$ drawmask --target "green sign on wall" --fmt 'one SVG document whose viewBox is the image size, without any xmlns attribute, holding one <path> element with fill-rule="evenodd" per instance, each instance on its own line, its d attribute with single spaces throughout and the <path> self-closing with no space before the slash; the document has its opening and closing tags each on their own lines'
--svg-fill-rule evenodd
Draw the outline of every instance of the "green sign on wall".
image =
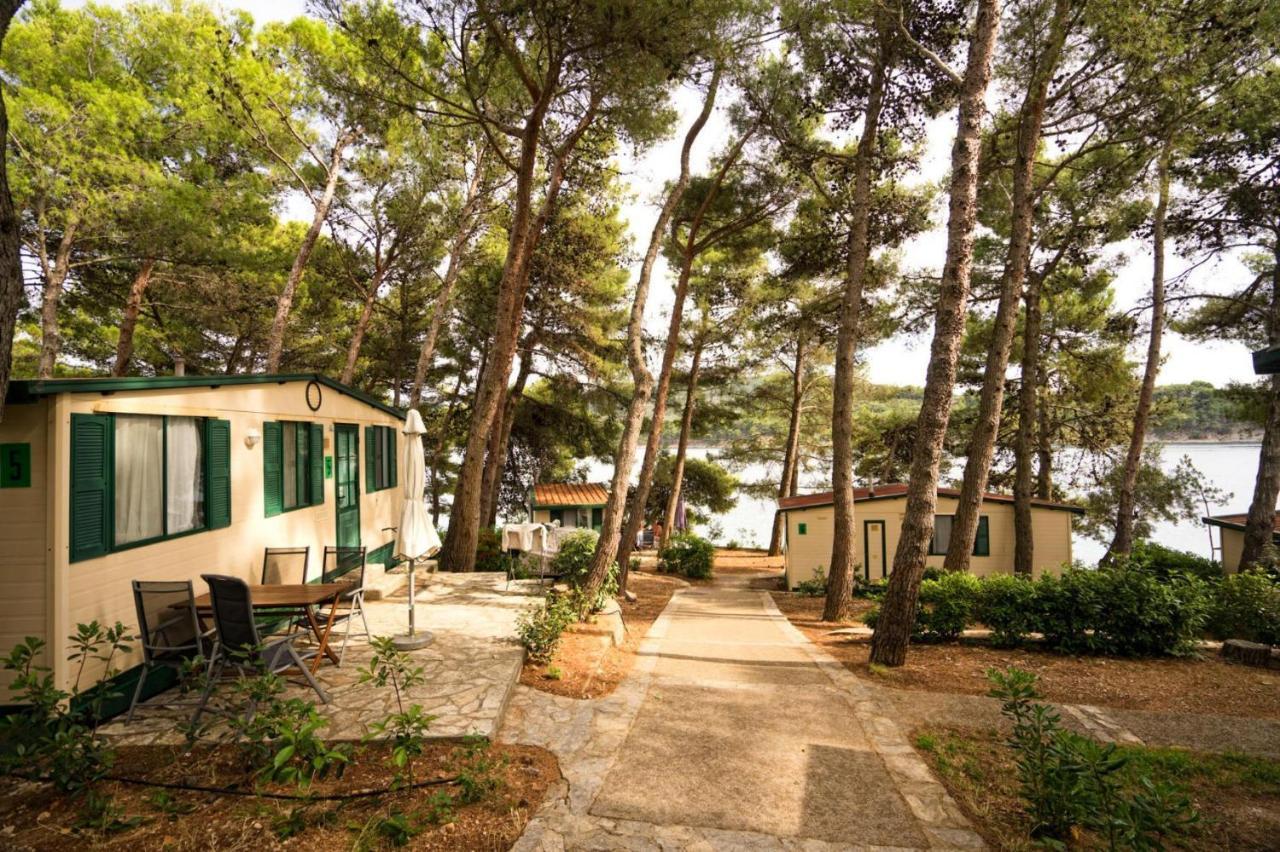
<svg viewBox="0 0 1280 852">
<path fill-rule="evenodd" d="M 31 448 L 29 443 L 8 443 L 0 445 L 0 488 L 31 488 Z"/>
<path fill-rule="evenodd" d="M 324 458 L 324 475 L 326 479 L 333 479 L 333 457 L 327 454 Z"/>
</svg>

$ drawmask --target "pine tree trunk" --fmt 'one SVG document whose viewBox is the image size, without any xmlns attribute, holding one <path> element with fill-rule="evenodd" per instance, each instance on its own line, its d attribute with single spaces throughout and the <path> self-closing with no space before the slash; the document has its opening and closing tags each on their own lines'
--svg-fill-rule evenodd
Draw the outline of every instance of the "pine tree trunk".
<svg viewBox="0 0 1280 852">
<path fill-rule="evenodd" d="M 340 381 L 344 384 L 350 385 L 353 381 L 360 350 L 370 321 L 377 298 L 378 291 L 385 274 L 385 270 L 380 268 L 375 271 L 366 294 L 361 314 L 353 331 Z M 392 385 L 398 387 L 399 383 L 395 381 Z"/>
<path fill-rule="evenodd" d="M 1260 561 L 1273 540 L 1277 499 L 1280 494 L 1280 375 L 1272 375 L 1271 380 L 1271 395 L 1259 457 L 1259 463 L 1251 505 L 1247 516 L 1240 562 L 1241 569 Z M 1277 235 L 1273 257 L 1273 271 L 1271 307 L 1269 322 L 1269 345 L 1274 346 L 1280 345 L 1280 235 Z"/>
<path fill-rule="evenodd" d="M 501 489 L 502 478 L 507 461 L 508 449 L 516 411 L 532 371 L 534 341 L 527 338 L 524 344 L 525 353 L 521 358 L 521 365 L 514 385 L 509 391 L 501 412 L 501 423 L 493 430 L 482 483 L 482 516 L 489 527 L 495 524 Z"/>
<path fill-rule="evenodd" d="M 1038 399 L 1038 382 L 1042 320 L 1041 297 L 1044 275 L 1031 274 L 1024 297 L 1025 307 L 1024 334 L 1018 404 L 1018 422 L 1014 445 L 1015 465 L 1014 488 L 1015 543 L 1014 566 L 1015 573 L 1029 576 L 1033 573 L 1034 553 L 1031 502 L 1034 495 L 1033 486 L 1032 460 L 1036 438 L 1036 422 Z"/>
<path fill-rule="evenodd" d="M 0 423 L 4 418 L 5 400 L 10 382 L 12 366 L 12 351 L 15 335 L 17 315 L 24 301 L 20 227 L 9 185 L 7 170 L 7 153 L 8 129 L 7 111 L 2 92 L 0 92 Z M 2 45 L 11 21 L 23 2 L 0 2 L 0 45 Z"/>
<path fill-rule="evenodd" d="M 671 536 L 674 528 L 681 490 L 694 411 L 704 343 L 700 334 L 692 352 L 692 361 L 686 391 L 685 406 L 683 411 L 676 455 L 672 472 L 672 489 L 665 509 L 662 536 L 659 548 L 665 547 Z"/>
<path fill-rule="evenodd" d="M 998 0 L 980 0 L 962 88 L 952 160 L 947 250 L 941 282 L 931 354 L 916 433 L 905 512 L 888 587 L 872 639 L 870 661 L 895 667 L 904 663 L 929 545 L 933 533 L 940 459 L 949 420 L 959 347 L 964 333 L 976 221 L 976 203 L 982 123 L 1000 12 Z"/>
<path fill-rule="evenodd" d="M 805 367 L 805 343 L 803 331 L 797 339 L 793 371 L 792 392 L 787 439 L 785 448 L 778 493 L 779 500 L 794 494 L 794 483 L 798 466 L 800 427 L 804 387 L 803 374 Z M 781 554 L 782 538 L 785 520 L 781 512 L 775 512 L 768 554 L 775 557 Z"/>
<path fill-rule="evenodd" d="M 140 311 L 143 296 L 149 284 L 156 262 L 153 257 L 144 260 L 131 285 L 120 324 L 115 362 L 112 371 L 112 376 L 121 377 L 127 375 L 133 354 L 133 339 Z"/>
<path fill-rule="evenodd" d="M 1057 0 L 1044 54 L 1035 69 L 1020 111 L 1016 156 L 1013 168 L 1010 235 L 977 415 L 967 452 L 966 463 L 944 567 L 949 571 L 967 571 L 976 536 L 983 497 L 986 489 L 1001 419 L 1006 376 L 1020 302 L 1030 256 L 1035 196 L 1033 184 L 1035 162 L 1040 142 L 1049 88 L 1066 36 L 1066 15 L 1070 5 L 1067 0 Z"/>
<path fill-rule="evenodd" d="M 834 518 L 832 548 L 823 617 L 824 621 L 840 621 L 846 618 L 851 606 L 855 558 L 853 475 L 853 398 L 865 273 L 870 251 L 869 232 L 872 175 L 875 167 L 880 118 L 888 73 L 888 36 L 881 21 L 878 55 L 872 72 L 861 136 L 855 153 L 854 184 L 850 229 L 847 241 L 846 272 L 837 338 L 832 418 L 833 462 L 832 473 Z"/>
<path fill-rule="evenodd" d="M 638 277 L 627 329 L 627 356 L 633 382 L 633 390 L 614 462 L 614 470 L 609 493 L 603 513 L 602 528 L 592 560 L 587 587 L 593 591 L 599 589 L 621 549 L 624 510 L 631 471 L 645 412 L 653 386 L 653 378 L 646 365 L 643 338 L 643 321 L 652 272 L 668 225 L 689 183 L 691 148 L 707 121 L 714 106 L 722 70 L 717 63 L 700 113 L 686 133 L 682 147 L 679 173 L 664 202 L 654 226 Z M 619 593 L 625 593 L 629 569 L 629 544 L 626 557 L 619 560 Z"/>
<path fill-rule="evenodd" d="M 1160 364 L 1162 338 L 1165 321 L 1165 235 L 1170 183 L 1169 176 L 1172 143 L 1167 140 L 1158 159 L 1157 170 L 1158 195 L 1153 217 L 1153 259 L 1152 300 L 1149 339 L 1143 376 L 1135 411 L 1133 425 L 1119 489 L 1114 537 L 1103 561 L 1108 564 L 1117 556 L 1130 554 L 1134 543 L 1134 527 L 1136 504 L 1136 488 Z"/>
<path fill-rule="evenodd" d="M 338 136 L 330 156 L 324 189 L 320 197 L 315 202 L 312 221 L 297 252 L 283 290 L 277 299 L 277 307 L 268 339 L 268 348 L 265 372 L 272 373 L 279 372 L 288 320 L 304 272 L 329 213 L 340 176 L 340 168 L 345 149 L 353 140 L 353 134 L 346 132 Z"/>
<path fill-rule="evenodd" d="M 410 409 L 420 405 L 427 374 L 431 366 L 439 333 L 448 310 L 453 290 L 460 272 L 461 259 L 474 229 L 473 219 L 478 205 L 482 183 L 485 149 L 482 149 L 477 158 L 473 175 L 468 187 L 466 199 L 460 212 L 459 225 L 451 245 L 445 274 L 434 304 L 431 322 L 420 349 L 408 402 Z"/>
<path fill-rule="evenodd" d="M 1047 393 L 1039 395 L 1039 402 L 1037 414 L 1037 459 L 1035 497 L 1048 500 L 1053 498 L 1053 486 L 1052 482 L 1053 468 L 1052 438 L 1049 419 L 1050 401 Z M 1039 386 L 1047 389 L 1047 376 L 1042 360 L 1039 371 Z"/>
<path fill-rule="evenodd" d="M 42 294 L 41 317 L 41 348 L 38 372 L 38 378 L 45 379 L 53 377 L 61 346 L 59 315 L 59 306 L 63 288 L 69 273 L 71 252 L 77 230 L 77 224 L 74 220 L 64 229 L 52 266 L 48 269 Z"/>
</svg>

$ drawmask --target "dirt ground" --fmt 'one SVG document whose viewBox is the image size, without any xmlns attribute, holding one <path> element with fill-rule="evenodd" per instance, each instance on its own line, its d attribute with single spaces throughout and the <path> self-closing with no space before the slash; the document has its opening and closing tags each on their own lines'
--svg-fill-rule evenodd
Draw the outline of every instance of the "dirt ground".
<svg viewBox="0 0 1280 852">
<path fill-rule="evenodd" d="M 999 649 L 969 641 L 934 645 L 912 644 L 905 666 L 895 669 L 868 669 L 869 638 L 829 634 L 834 629 L 850 626 L 821 622 L 822 598 L 808 598 L 778 591 L 772 594 L 779 608 L 800 630 L 857 674 L 898 689 L 985 696 L 990 686 L 984 674 L 988 668 L 1019 667 L 1039 675 L 1039 688 L 1048 701 L 1096 705 L 1127 709 L 1280 719 L 1280 673 L 1226 662 L 1213 655 L 1198 659 L 1132 659 L 1105 657 L 1076 657 L 1033 649 Z M 872 603 L 855 600 L 856 612 L 865 612 Z"/>
<path fill-rule="evenodd" d="M 111 796 L 120 824 L 110 831 L 82 826 L 83 798 L 69 799 L 48 785 L 0 778 L 0 848 L 20 850 L 77 850 L 87 848 L 115 850 L 362 849 L 390 848 L 400 839 L 411 850 L 496 850 L 509 848 L 541 802 L 549 785 L 560 778 L 559 766 L 551 753 L 532 746 L 487 745 L 474 750 L 460 743 L 434 742 L 412 763 L 416 782 L 463 777 L 487 788 L 478 801 L 467 803 L 469 786 L 455 782 L 388 792 L 392 779 L 385 746 L 358 746 L 344 776 L 316 781 L 309 790 L 313 800 L 273 799 L 256 793 L 298 794 L 296 788 L 280 785 L 253 786 L 236 749 L 227 746 L 188 753 L 177 747 L 122 747 L 111 776 L 153 782 L 213 788 L 220 792 L 191 791 L 110 780 L 99 783 L 98 792 Z M 398 839 L 396 829 L 384 822 L 388 817 L 407 827 Z M 349 797 L 341 800 L 323 800 L 329 794 Z M 373 795 L 349 798 L 369 790 Z"/>
<path fill-rule="evenodd" d="M 1173 844 L 1180 848 L 1209 852 L 1219 850 L 1274 850 L 1280 834 L 1280 761 L 1229 754 L 1211 755 L 1173 749 L 1122 747 L 1120 752 L 1128 757 L 1124 781 L 1130 792 L 1137 791 L 1136 777 L 1140 772 L 1155 780 L 1173 784 L 1198 812 L 1200 818 Z M 1019 796 L 1017 771 L 1012 753 L 998 732 L 942 728 L 915 732 L 913 743 L 990 846 L 998 850 L 1026 850 L 1038 848 L 1028 837 L 1030 823 Z M 1101 838 L 1079 837 L 1070 848 L 1103 848 Z"/>
<path fill-rule="evenodd" d="M 638 597 L 635 602 L 621 601 L 626 637 L 622 646 L 614 647 L 598 636 L 566 632 L 550 663 L 544 665 L 526 661 L 521 673 L 520 683 L 553 694 L 579 699 L 596 698 L 610 694 L 627 675 L 634 664 L 640 643 L 677 589 L 690 585 L 686 580 L 634 570 L 629 576 L 628 587 Z"/>
</svg>

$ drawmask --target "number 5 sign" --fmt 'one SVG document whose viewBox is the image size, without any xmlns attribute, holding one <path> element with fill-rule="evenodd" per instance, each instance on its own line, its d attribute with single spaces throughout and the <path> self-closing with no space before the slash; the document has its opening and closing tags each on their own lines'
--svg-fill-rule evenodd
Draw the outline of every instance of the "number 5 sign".
<svg viewBox="0 0 1280 852">
<path fill-rule="evenodd" d="M 0 445 L 0 488 L 31 488 L 31 448 L 29 443 L 9 443 Z"/>
</svg>

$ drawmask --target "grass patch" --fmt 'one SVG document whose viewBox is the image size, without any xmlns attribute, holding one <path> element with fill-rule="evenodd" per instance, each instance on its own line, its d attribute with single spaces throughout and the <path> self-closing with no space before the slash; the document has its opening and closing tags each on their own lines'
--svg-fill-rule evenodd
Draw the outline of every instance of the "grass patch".
<svg viewBox="0 0 1280 852">
<path fill-rule="evenodd" d="M 1128 784 L 1144 773 L 1154 781 L 1167 781 L 1192 800 L 1201 818 L 1180 841 L 1190 850 L 1273 850 L 1280 833 L 1280 761 L 1240 754 L 1207 754 L 1178 749 L 1123 745 L 1120 749 L 1129 760 L 1122 771 Z M 973 824 L 994 849 L 1019 850 L 1040 848 L 1028 835 L 1030 821 L 1020 799 L 1013 753 L 996 730 L 973 732 L 944 728 L 918 731 L 913 738 L 914 745 L 938 775 Z M 1079 848 L 1098 848 L 1097 838 L 1081 836 Z"/>
</svg>

